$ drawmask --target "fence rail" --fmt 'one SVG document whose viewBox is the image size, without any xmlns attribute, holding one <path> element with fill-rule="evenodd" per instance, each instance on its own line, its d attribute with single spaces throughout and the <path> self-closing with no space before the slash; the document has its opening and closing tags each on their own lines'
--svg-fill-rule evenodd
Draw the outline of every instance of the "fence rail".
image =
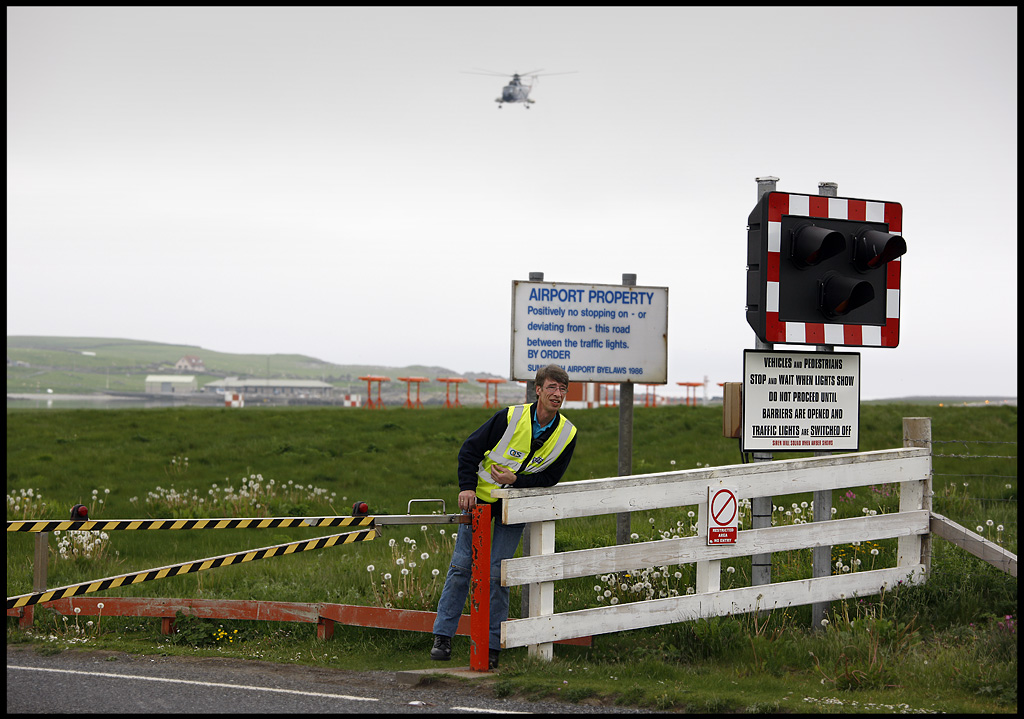
<svg viewBox="0 0 1024 719">
<path fill-rule="evenodd" d="M 702 560 L 707 561 L 723 560 L 751 554 L 772 553 L 855 542 L 866 538 L 885 539 L 914 534 L 923 535 L 929 531 L 930 513 L 923 509 L 910 512 L 835 520 L 830 522 L 746 530 L 742 532 L 742 542 L 735 545 L 720 544 L 708 546 L 706 537 L 696 536 L 529 556 L 507 560 L 502 566 L 501 580 L 503 585 L 512 586 L 598 575 L 604 573 L 628 571 L 654 566 L 683 564 Z"/>
<path fill-rule="evenodd" d="M 933 512 L 930 519 L 930 531 L 935 534 L 959 546 L 980 559 L 1013 576 L 1017 577 L 1017 559 L 1016 555 L 941 515 Z"/>
</svg>

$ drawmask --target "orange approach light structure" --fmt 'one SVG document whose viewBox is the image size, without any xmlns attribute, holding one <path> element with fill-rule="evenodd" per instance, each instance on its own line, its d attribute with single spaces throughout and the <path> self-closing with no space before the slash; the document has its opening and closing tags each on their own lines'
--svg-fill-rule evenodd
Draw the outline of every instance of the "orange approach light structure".
<svg viewBox="0 0 1024 719">
<path fill-rule="evenodd" d="M 645 396 L 644 407 L 655 407 L 657 406 L 655 393 L 657 385 L 647 384 L 645 386 Z"/>
<path fill-rule="evenodd" d="M 506 379 L 496 378 L 478 378 L 477 381 L 485 384 L 485 408 L 499 407 L 498 396 L 498 390 L 497 385 L 506 382 Z M 489 392 L 491 384 L 495 386 L 494 397 L 493 404 L 489 398 Z"/>
<path fill-rule="evenodd" d="M 448 408 L 462 406 L 459 400 L 458 393 L 458 387 L 459 383 L 464 383 L 468 381 L 464 378 L 444 378 L 438 377 L 436 381 L 442 382 L 446 383 L 446 396 L 445 407 Z M 452 384 L 455 384 L 455 400 L 453 404 L 449 398 L 449 391 Z"/>
<path fill-rule="evenodd" d="M 368 382 L 367 403 L 367 408 L 372 409 L 380 409 L 384 408 L 380 395 L 381 389 L 381 382 L 386 381 L 390 381 L 390 377 L 378 376 L 369 375 L 358 378 Z M 375 403 L 372 396 L 372 383 L 377 381 L 377 399 Z"/>
<path fill-rule="evenodd" d="M 428 381 L 430 380 L 428 378 L 420 377 L 399 377 L 398 380 L 407 383 L 407 400 L 404 406 L 408 408 L 422 408 L 422 404 L 420 400 L 420 383 Z M 417 399 L 413 404 L 410 397 L 410 392 L 412 383 L 416 383 L 417 389 Z"/>
<path fill-rule="evenodd" d="M 687 387 L 685 404 L 689 406 L 696 406 L 696 388 L 703 386 L 703 382 L 677 382 L 677 385 Z"/>
</svg>

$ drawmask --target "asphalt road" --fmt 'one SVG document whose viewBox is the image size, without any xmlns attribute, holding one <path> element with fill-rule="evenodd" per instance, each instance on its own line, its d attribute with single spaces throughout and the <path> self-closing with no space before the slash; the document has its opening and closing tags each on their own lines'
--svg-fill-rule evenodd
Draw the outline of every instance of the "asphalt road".
<svg viewBox="0 0 1024 719">
<path fill-rule="evenodd" d="M 419 713 L 640 713 L 637 709 L 581 703 L 539 702 L 494 697 L 495 675 L 484 675 L 471 679 L 448 678 L 426 684 L 408 685 L 394 672 L 358 672 L 256 661 L 202 657 L 170 657 L 154 655 L 132 655 L 120 652 L 71 650 L 46 656 L 31 646 L 7 646 L 7 713 L 167 713 L 190 714 L 229 713 L 340 713 L 368 714 Z"/>
</svg>

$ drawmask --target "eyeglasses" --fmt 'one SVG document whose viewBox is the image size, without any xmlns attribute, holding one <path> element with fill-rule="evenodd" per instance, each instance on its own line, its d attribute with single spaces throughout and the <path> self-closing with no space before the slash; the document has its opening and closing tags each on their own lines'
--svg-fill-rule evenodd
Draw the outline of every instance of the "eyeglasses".
<svg viewBox="0 0 1024 719">
<path fill-rule="evenodd" d="M 567 392 L 567 388 L 563 386 L 559 385 L 547 385 L 542 388 L 542 390 L 553 394 L 557 393 L 560 394 L 564 394 Z"/>
</svg>

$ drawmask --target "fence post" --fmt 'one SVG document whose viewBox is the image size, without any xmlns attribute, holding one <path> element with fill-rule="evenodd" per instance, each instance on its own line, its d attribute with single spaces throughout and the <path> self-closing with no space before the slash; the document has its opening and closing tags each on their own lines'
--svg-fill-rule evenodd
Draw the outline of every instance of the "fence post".
<svg viewBox="0 0 1024 719">
<path fill-rule="evenodd" d="M 933 492 L 932 479 L 932 433 L 930 417 L 903 418 L 903 447 L 923 447 L 929 449 L 928 473 L 923 481 L 913 483 L 905 482 L 900 485 L 900 512 L 923 508 L 931 513 Z M 926 576 L 930 571 L 932 550 L 931 533 L 909 537 L 899 537 L 898 542 L 898 565 L 924 563 Z"/>
<path fill-rule="evenodd" d="M 527 584 L 526 591 L 530 597 L 530 616 L 549 616 L 554 614 L 553 602 L 554 594 L 554 582 L 549 582 Z M 531 545 L 534 549 L 533 555 L 547 555 L 554 554 L 555 548 L 555 521 L 550 521 L 528 523 L 527 527 L 532 536 Z M 553 660 L 553 644 L 549 642 L 535 645 L 528 645 L 528 656 L 549 661 Z"/>
<path fill-rule="evenodd" d="M 719 591 L 721 587 L 721 560 L 700 561 L 696 562 L 696 592 L 699 594 Z M 704 495 L 698 506 L 697 536 L 707 537 L 709 530 L 709 506 L 708 495 Z"/>
<path fill-rule="evenodd" d="M 472 553 L 470 607 L 470 636 L 471 640 L 470 669 L 477 671 L 488 671 L 488 661 L 490 610 L 489 602 L 491 578 L 491 548 L 490 505 L 479 501 L 471 511 Z"/>
</svg>

